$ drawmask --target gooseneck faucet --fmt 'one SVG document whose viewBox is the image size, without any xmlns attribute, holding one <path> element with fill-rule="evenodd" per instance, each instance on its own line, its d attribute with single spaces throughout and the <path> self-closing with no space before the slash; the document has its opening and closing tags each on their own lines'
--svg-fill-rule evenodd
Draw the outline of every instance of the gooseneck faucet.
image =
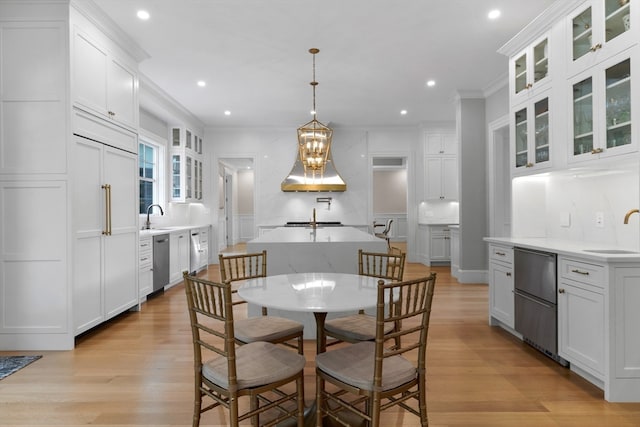
<svg viewBox="0 0 640 427">
<path fill-rule="evenodd" d="M 317 209 L 313 208 L 312 214 L 312 218 L 311 227 L 315 229 L 317 225 L 316 218 L 316 210 Z"/>
<path fill-rule="evenodd" d="M 158 204 L 152 204 L 148 206 L 147 210 L 147 214 L 145 226 L 145 229 L 150 229 L 151 227 L 150 219 L 149 216 L 151 211 L 154 206 L 158 207 L 160 210 L 160 214 L 163 215 L 164 215 L 164 213 L 162 207 Z"/>
<path fill-rule="evenodd" d="M 629 218 L 633 213 L 640 213 L 640 210 L 638 209 L 630 209 L 625 215 L 624 220 L 624 224 L 628 224 Z"/>
</svg>

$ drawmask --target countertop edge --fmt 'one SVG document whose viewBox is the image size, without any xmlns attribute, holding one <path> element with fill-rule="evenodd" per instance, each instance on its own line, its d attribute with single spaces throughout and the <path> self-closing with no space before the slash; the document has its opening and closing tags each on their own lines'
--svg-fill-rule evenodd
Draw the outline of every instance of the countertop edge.
<svg viewBox="0 0 640 427">
<path fill-rule="evenodd" d="M 624 254 L 612 254 L 588 252 L 584 249 L 595 249 L 604 247 L 608 249 L 627 249 L 625 248 L 618 248 L 612 245 L 584 242 L 578 242 L 558 239 L 538 238 L 517 238 L 495 237 L 486 237 L 482 240 L 491 243 L 514 246 L 543 251 L 552 252 L 560 255 L 580 258 L 599 262 L 614 263 L 640 263 L 640 253 Z"/>
</svg>

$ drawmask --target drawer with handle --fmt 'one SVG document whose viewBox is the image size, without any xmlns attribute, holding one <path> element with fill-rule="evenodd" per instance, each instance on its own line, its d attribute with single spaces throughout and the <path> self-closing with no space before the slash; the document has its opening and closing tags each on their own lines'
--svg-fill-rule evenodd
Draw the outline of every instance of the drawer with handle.
<svg viewBox="0 0 640 427">
<path fill-rule="evenodd" d="M 605 270 L 604 266 L 562 257 L 559 260 L 559 276 L 566 279 L 589 284 L 603 288 L 605 281 Z"/>
<path fill-rule="evenodd" d="M 511 264 L 513 263 L 513 247 L 508 247 L 490 244 L 489 247 L 489 256 L 490 260 L 500 261 Z"/>
</svg>

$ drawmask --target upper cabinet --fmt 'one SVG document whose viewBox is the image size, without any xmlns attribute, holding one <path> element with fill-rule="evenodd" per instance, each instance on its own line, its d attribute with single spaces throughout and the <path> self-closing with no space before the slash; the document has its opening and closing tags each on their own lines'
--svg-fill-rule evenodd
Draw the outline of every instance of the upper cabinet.
<svg viewBox="0 0 640 427">
<path fill-rule="evenodd" d="M 424 137 L 425 151 L 425 189 L 424 200 L 458 200 L 458 173 L 457 140 L 454 131 L 449 131 L 441 130 L 439 131 L 425 131 Z"/>
<path fill-rule="evenodd" d="M 637 132 L 633 132 L 632 121 L 638 122 L 638 85 L 633 80 L 634 70 L 638 65 L 638 48 L 634 47 L 610 58 L 573 77 L 569 82 L 572 91 L 570 101 L 572 118 L 571 137 L 572 145 L 569 157 L 569 162 L 591 161 L 606 157 L 629 153 L 638 151 L 638 139 Z"/>
<path fill-rule="evenodd" d="M 517 174 L 523 171 L 529 172 L 551 167 L 551 150 L 550 146 L 551 136 L 551 126 L 550 101 L 549 90 L 531 100 L 513 108 L 511 123 L 512 173 Z"/>
<path fill-rule="evenodd" d="M 570 59 L 568 66 L 569 75 L 572 76 L 600 62 L 637 43 L 638 39 L 638 6 L 635 1 L 627 0 L 596 0 L 586 2 L 573 11 L 568 17 L 569 41 Z"/>
<path fill-rule="evenodd" d="M 73 30 L 72 83 L 74 104 L 79 108 L 106 119 L 113 123 L 137 132 L 139 119 L 138 96 L 138 83 L 137 66 L 132 60 L 122 53 L 118 53 L 115 47 L 109 47 L 107 42 L 98 38 L 89 31 L 76 25 Z"/>
<path fill-rule="evenodd" d="M 171 145 L 171 169 L 170 190 L 171 200 L 175 202 L 184 202 L 201 201 L 203 193 L 202 189 L 203 183 L 202 138 L 189 129 L 182 127 L 172 127 L 170 137 Z"/>
<path fill-rule="evenodd" d="M 518 103 L 533 95 L 547 87 L 550 80 L 549 39 L 548 35 L 544 35 L 510 60 L 511 99 L 513 103 Z"/>
</svg>

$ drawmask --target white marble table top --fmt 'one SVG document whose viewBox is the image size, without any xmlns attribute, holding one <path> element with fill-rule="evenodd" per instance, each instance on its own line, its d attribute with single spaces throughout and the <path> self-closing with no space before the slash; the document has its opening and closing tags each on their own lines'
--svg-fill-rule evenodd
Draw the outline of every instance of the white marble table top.
<svg viewBox="0 0 640 427">
<path fill-rule="evenodd" d="M 377 290 L 378 278 L 363 276 L 356 274 L 332 273 L 296 273 L 292 274 L 283 274 L 248 280 L 238 290 L 239 296 L 250 303 L 276 309 L 299 312 L 338 312 L 375 307 L 377 302 Z"/>
</svg>

